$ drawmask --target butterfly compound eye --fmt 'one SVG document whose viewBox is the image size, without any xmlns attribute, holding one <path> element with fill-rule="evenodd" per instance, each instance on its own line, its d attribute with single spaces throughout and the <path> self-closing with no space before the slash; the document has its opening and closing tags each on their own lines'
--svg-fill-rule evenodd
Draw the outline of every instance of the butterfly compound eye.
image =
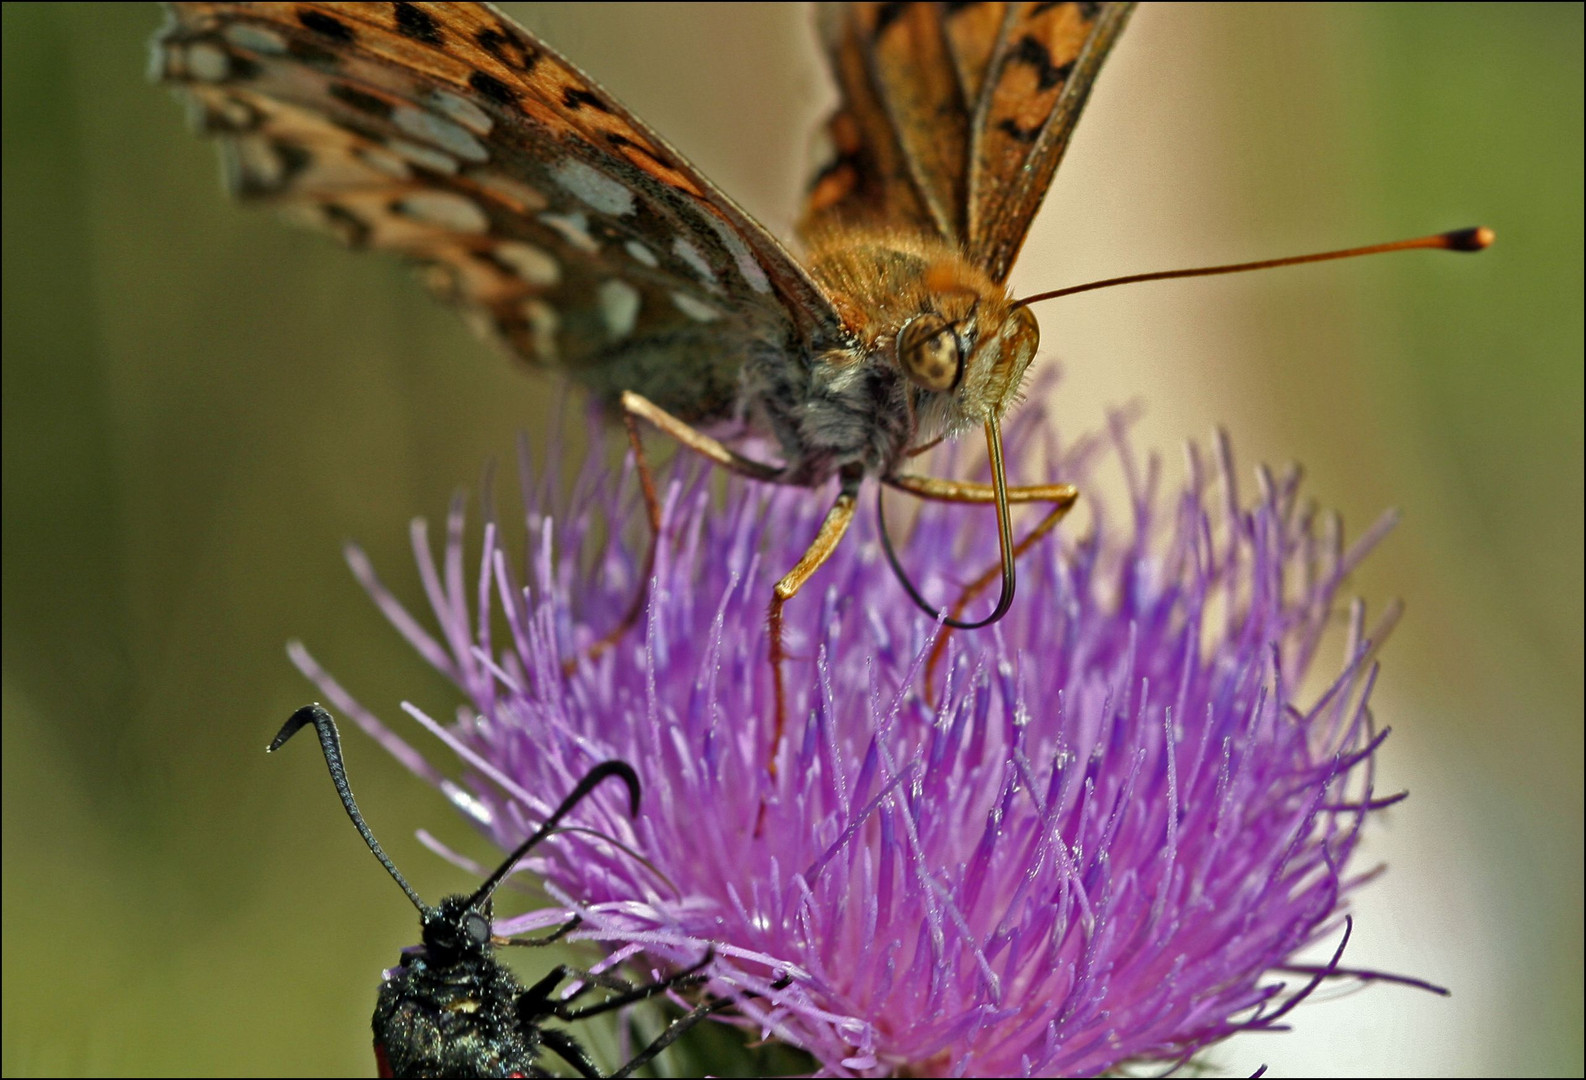
<svg viewBox="0 0 1586 1080">
<path fill-rule="evenodd" d="M 915 317 L 906 324 L 898 338 L 898 358 L 903 371 L 912 382 L 926 390 L 944 392 L 954 389 L 961 379 L 963 370 L 963 354 L 955 332 L 940 316 L 928 314 Z"/>
</svg>

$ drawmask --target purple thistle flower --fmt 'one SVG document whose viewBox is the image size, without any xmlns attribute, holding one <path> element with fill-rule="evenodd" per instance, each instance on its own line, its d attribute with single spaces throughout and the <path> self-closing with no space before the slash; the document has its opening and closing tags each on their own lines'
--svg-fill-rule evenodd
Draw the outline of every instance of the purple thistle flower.
<svg viewBox="0 0 1586 1080">
<path fill-rule="evenodd" d="M 1192 448 L 1183 490 L 1161 498 L 1157 462 L 1137 469 L 1122 429 L 1061 449 L 1030 405 L 1009 435 L 1011 460 L 1089 488 L 1106 459 L 1123 467 L 1131 521 L 1118 523 L 1097 500 L 1020 561 L 1019 599 L 993 630 L 954 634 L 928 688 L 925 667 L 938 627 L 908 602 L 883 561 L 869 514 L 789 609 L 788 734 L 775 749 L 764 613 L 769 581 L 799 557 L 826 504 L 819 496 L 729 480 L 727 499 L 712 498 L 709 472 L 689 465 L 674 472 L 646 618 L 600 658 L 563 669 L 620 620 L 636 591 L 642 544 L 622 542 L 622 523 L 637 520 L 633 479 L 588 468 L 569 498 L 525 480 L 529 549 L 520 571 L 487 519 L 478 581 L 467 581 L 462 504 L 453 506 L 443 558 L 434 560 L 422 522 L 413 529 L 421 576 L 441 632 L 433 636 L 381 586 L 359 550 L 348 557 L 391 622 L 467 696 L 450 726 L 405 706 L 461 756 L 468 775 L 453 783 L 340 688 L 299 646 L 293 657 L 331 700 L 506 848 L 518 842 L 595 762 L 617 757 L 633 764 L 644 784 L 642 813 L 631 821 L 610 792 L 588 800 L 576 820 L 590 831 L 563 834 L 525 863 L 564 907 L 502 922 L 499 933 L 520 933 L 582 915 L 578 936 L 601 941 L 611 963 L 688 966 L 714 947 L 712 992 L 739 997 L 742 1015 L 815 1056 L 828 1075 L 1097 1075 L 1130 1061 L 1178 1062 L 1236 1031 L 1271 1028 L 1336 965 L 1295 967 L 1298 950 L 1343 931 L 1349 860 L 1374 801 L 1371 756 L 1382 740 L 1367 709 L 1381 629 L 1366 633 L 1361 604 L 1350 606 L 1343 662 L 1315 693 L 1300 692 L 1337 612 L 1341 583 L 1389 522 L 1344 551 L 1339 530 L 1298 499 L 1298 475 L 1260 473 L 1255 499 L 1241 503 L 1227 442 L 1215 445 L 1212 469 Z M 996 558 L 986 513 L 925 507 L 899 550 L 930 596 L 947 598 Z"/>
</svg>

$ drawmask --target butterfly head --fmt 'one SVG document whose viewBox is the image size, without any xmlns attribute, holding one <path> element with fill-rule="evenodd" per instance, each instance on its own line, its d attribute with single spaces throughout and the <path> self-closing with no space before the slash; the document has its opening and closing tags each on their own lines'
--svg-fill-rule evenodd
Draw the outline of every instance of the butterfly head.
<svg viewBox="0 0 1586 1080">
<path fill-rule="evenodd" d="M 1005 291 L 957 259 L 948 259 L 927 267 L 914 311 L 906 313 L 892 337 L 890 358 L 909 385 L 919 435 L 954 434 L 999 418 L 1016 399 L 1039 342 L 1039 328 L 1030 310 L 1010 304 Z"/>
</svg>

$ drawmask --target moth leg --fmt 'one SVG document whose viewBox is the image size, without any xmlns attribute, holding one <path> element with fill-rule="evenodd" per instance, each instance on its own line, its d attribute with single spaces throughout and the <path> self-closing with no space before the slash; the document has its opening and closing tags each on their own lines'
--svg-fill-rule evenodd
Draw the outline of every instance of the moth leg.
<svg viewBox="0 0 1586 1080">
<path fill-rule="evenodd" d="M 1006 496 L 1009 503 L 1049 502 L 1053 505 L 1034 528 L 1013 547 L 1013 555 L 1016 560 L 1047 534 L 1065 517 L 1078 499 L 1079 491 L 1071 484 L 1007 486 Z M 989 503 L 995 501 L 995 488 L 988 484 L 903 474 L 884 479 L 888 485 L 927 500 L 966 503 Z M 1000 579 L 1001 563 L 990 567 L 970 583 L 948 611 L 949 618 L 960 619 L 970 603 Z M 952 631 L 952 626 L 944 626 L 933 645 L 924 670 L 924 683 L 927 688 L 935 682 L 934 677 Z"/>
<path fill-rule="evenodd" d="M 499 946 L 522 947 L 543 947 L 559 941 L 573 930 L 580 926 L 583 920 L 582 915 L 574 915 L 571 919 L 546 934 L 535 937 L 506 938 L 492 937 L 492 944 Z"/>
<path fill-rule="evenodd" d="M 735 1004 L 731 998 L 710 998 L 695 1007 L 687 1013 L 671 1022 L 648 1046 L 620 1068 L 609 1075 L 613 1078 L 626 1078 L 649 1062 L 703 1019 L 713 1013 L 730 1007 Z"/>
<path fill-rule="evenodd" d="M 648 1046 L 620 1068 L 609 1075 L 613 1078 L 627 1077 L 650 1061 L 700 1021 L 711 1014 L 735 1006 L 738 1002 L 731 998 L 719 997 L 709 997 L 682 1016 L 672 1021 Z M 692 983 L 704 981 L 707 977 L 694 975 L 714 958 L 714 951 L 708 951 L 702 961 L 664 982 L 686 981 Z M 771 985 L 774 992 L 785 988 L 792 983 L 791 977 L 785 976 Z M 752 992 L 743 992 L 740 999 L 756 999 L 762 996 Z"/>
<path fill-rule="evenodd" d="M 775 718 L 769 764 L 771 775 L 776 776 L 776 759 L 785 727 L 786 712 L 782 664 L 786 656 L 782 635 L 784 606 L 831 555 L 852 522 L 856 507 L 860 473 L 844 474 L 840 491 L 814 539 L 798 562 L 775 586 L 767 617 L 775 703 Z"/>
<path fill-rule="evenodd" d="M 542 1043 L 546 1048 L 554 1052 L 570 1065 L 579 1076 L 589 1078 L 598 1078 L 602 1076 L 598 1067 L 581 1044 L 567 1032 L 548 1027 L 540 1029 L 539 1036 Z"/>
<path fill-rule="evenodd" d="M 545 1045 L 567 1061 L 583 1076 L 600 1076 L 582 1045 L 565 1032 L 540 1025 L 540 1021 L 551 1016 L 572 1023 L 663 994 L 705 982 L 710 977 L 701 971 L 714 961 L 714 950 L 707 950 L 701 960 L 688 968 L 662 979 L 636 987 L 629 987 L 619 994 L 589 1006 L 571 1007 L 569 999 L 551 1000 L 546 993 L 537 998 L 526 997 L 520 1004 L 520 1013 L 525 1021 L 538 1026 Z M 646 1064 L 707 1015 L 733 1005 L 731 999 L 708 1000 L 672 1022 L 645 1049 L 610 1076 L 625 1077 Z M 554 972 L 528 993 L 533 994 L 554 976 L 587 978 L 588 974 L 565 969 Z M 589 988 L 587 980 L 580 992 Z"/>
<path fill-rule="evenodd" d="M 631 986 L 614 996 L 588 1006 L 570 1007 L 565 999 L 549 1013 L 564 1021 L 573 1022 L 625 1007 L 631 1004 L 682 988 L 698 985 L 707 981 L 710 976 L 700 973 L 716 959 L 713 949 L 708 949 L 702 959 L 689 967 L 664 978 L 637 986 Z"/>
</svg>

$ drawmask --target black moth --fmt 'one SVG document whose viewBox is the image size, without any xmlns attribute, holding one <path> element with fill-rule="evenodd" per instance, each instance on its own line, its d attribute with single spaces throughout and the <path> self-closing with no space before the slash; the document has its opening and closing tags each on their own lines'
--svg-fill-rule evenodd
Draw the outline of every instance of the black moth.
<svg viewBox="0 0 1586 1080">
<path fill-rule="evenodd" d="M 383 851 L 356 806 L 346 777 L 337 730 L 330 713 L 315 703 L 295 711 L 266 750 L 275 751 L 305 725 L 315 726 L 333 782 L 351 820 L 369 847 L 421 913 L 422 944 L 403 951 L 399 966 L 385 973 L 373 1018 L 374 1046 L 381 1077 L 543 1077 L 555 1075 L 537 1063 L 546 1049 L 557 1054 L 581 1076 L 602 1076 L 585 1048 L 567 1031 L 546 1026 L 549 1020 L 574 1022 L 673 990 L 701 983 L 712 955 L 668 978 L 635 987 L 621 984 L 614 995 L 591 1005 L 575 1006 L 571 997 L 557 995 L 558 986 L 572 977 L 583 981 L 582 993 L 597 982 L 616 983 L 561 965 L 527 988 L 494 955 L 495 945 L 545 945 L 573 929 L 577 919 L 538 939 L 497 939 L 491 933 L 491 898 L 495 889 L 525 855 L 606 778 L 617 777 L 628 787 L 631 814 L 637 815 L 641 788 L 632 767 L 621 761 L 607 761 L 592 768 L 545 821 L 470 895 L 449 895 L 433 908 L 425 904 Z M 705 1016 L 731 1004 L 727 999 L 708 999 L 669 1025 L 654 1041 L 610 1076 L 625 1078 L 644 1065 Z"/>
</svg>

